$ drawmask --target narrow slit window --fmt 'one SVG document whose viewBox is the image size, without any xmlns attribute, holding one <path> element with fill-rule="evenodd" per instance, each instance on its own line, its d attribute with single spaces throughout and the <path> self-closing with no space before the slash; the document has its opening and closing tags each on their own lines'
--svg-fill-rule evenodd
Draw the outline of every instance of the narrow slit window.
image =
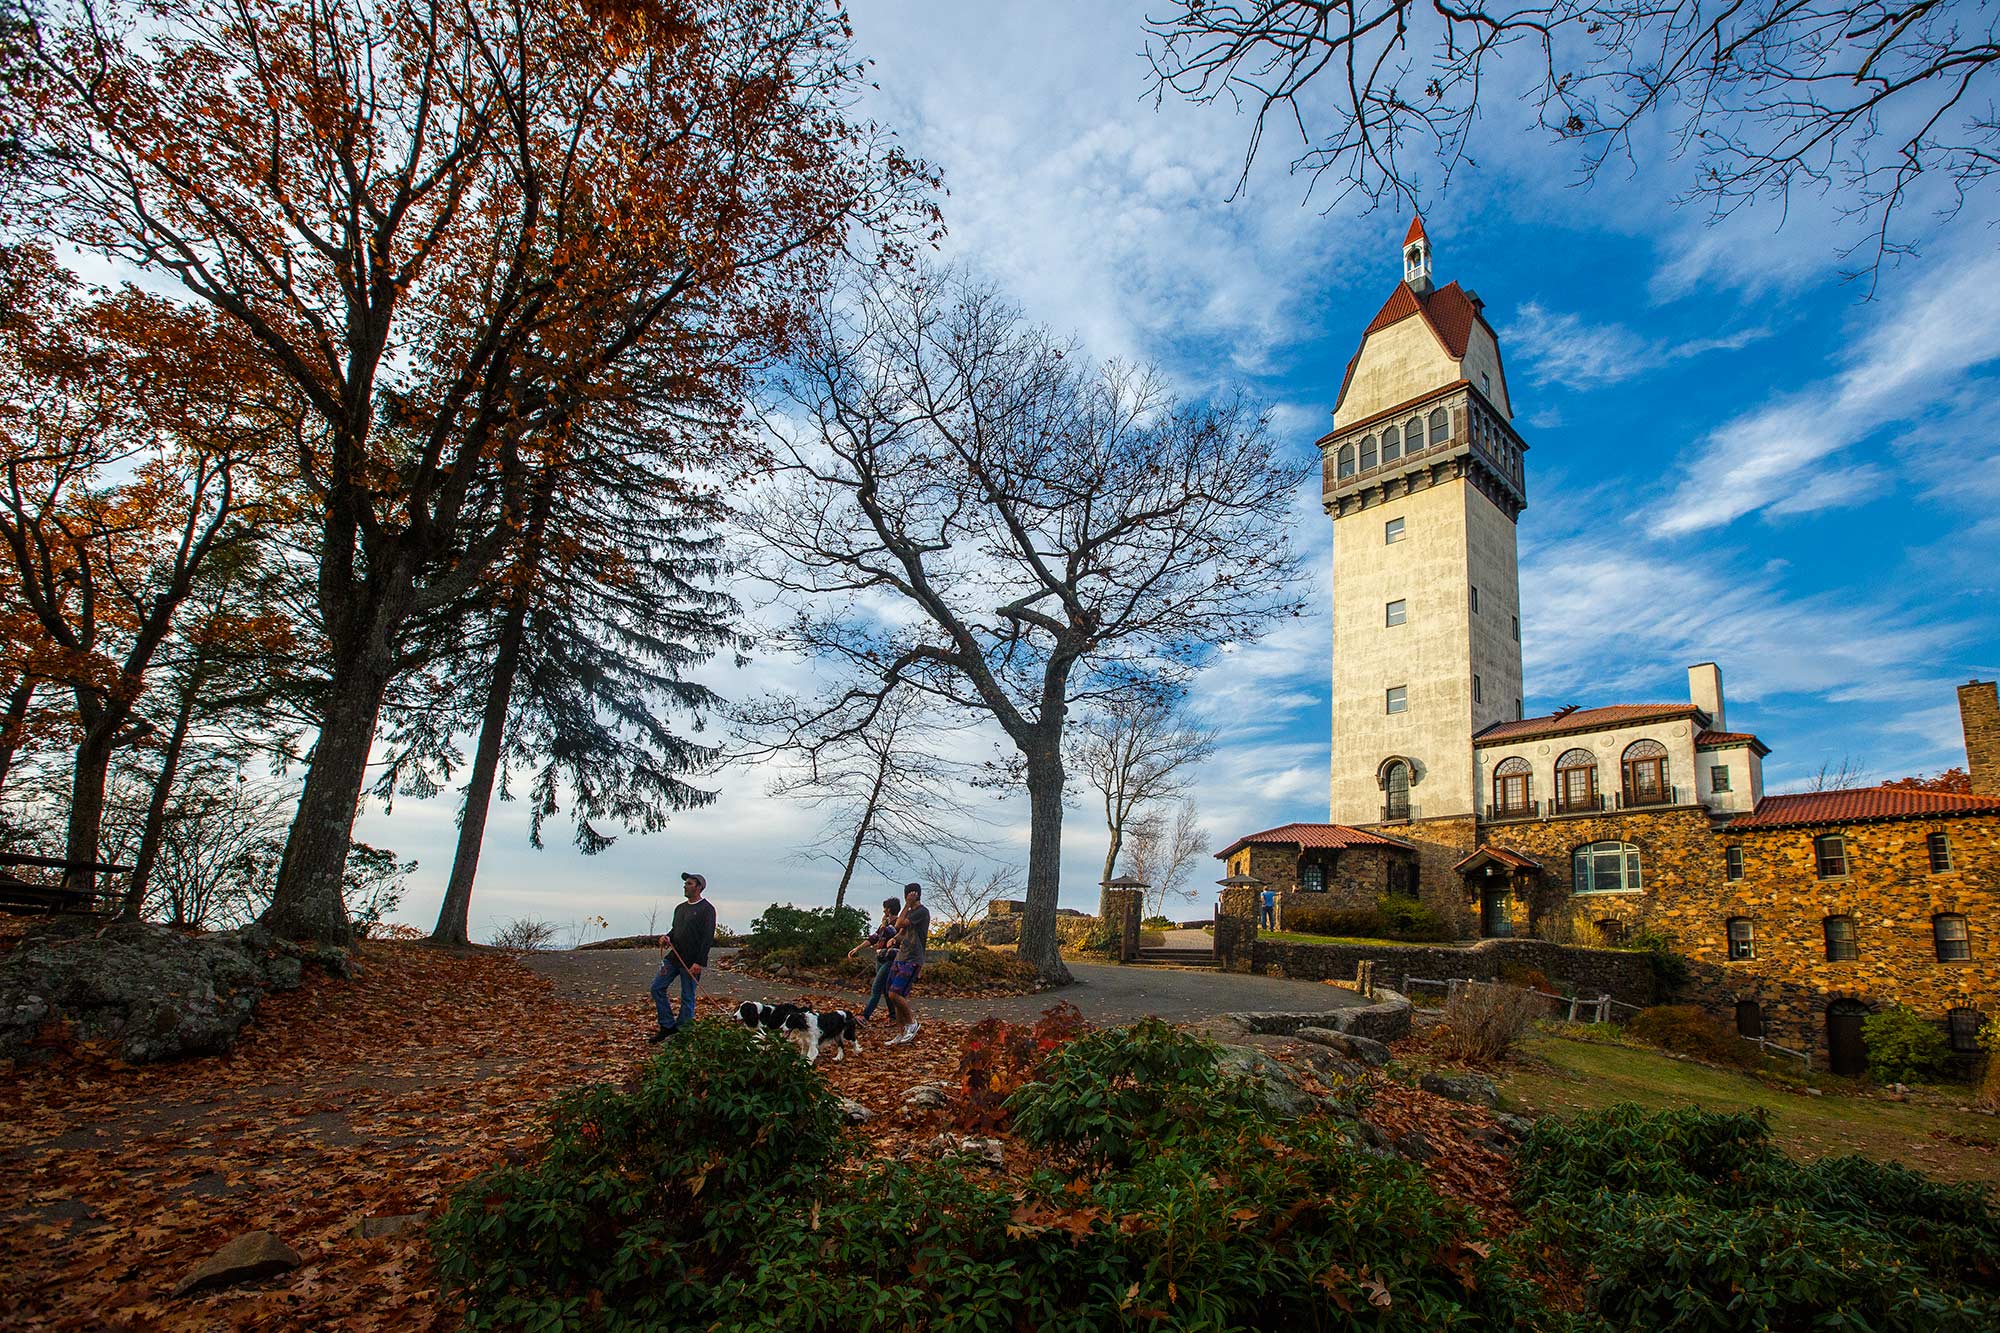
<svg viewBox="0 0 2000 1333">
<path fill-rule="evenodd" d="M 1726 878 L 1731 881 L 1741 880 L 1744 875 L 1744 849 L 1739 845 L 1733 845 L 1726 848 L 1725 856 Z"/>
<path fill-rule="evenodd" d="M 1953 866 L 1949 836 L 1944 831 L 1934 831 L 1927 836 L 1927 846 L 1931 873 L 1939 873 L 1951 870 Z"/>
</svg>

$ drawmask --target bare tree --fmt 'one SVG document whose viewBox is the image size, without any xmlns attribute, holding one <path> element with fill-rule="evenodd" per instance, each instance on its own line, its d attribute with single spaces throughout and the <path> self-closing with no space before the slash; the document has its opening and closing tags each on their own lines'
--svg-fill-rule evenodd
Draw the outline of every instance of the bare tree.
<svg viewBox="0 0 2000 1333">
<path fill-rule="evenodd" d="M 1102 801 L 1108 834 L 1108 844 L 1100 884 L 1114 876 L 1125 835 L 1134 818 L 1147 804 L 1181 795 L 1192 776 L 1190 769 L 1214 754 L 1215 731 L 1192 724 L 1177 708 L 1178 699 L 1147 693 L 1106 701 L 1080 720 L 1070 746 L 1070 763 Z"/>
<path fill-rule="evenodd" d="M 1873 264 L 1893 248 L 1891 221 L 1920 178 L 1935 173 L 1947 184 L 1945 212 L 1953 212 L 2000 165 L 2000 117 L 1995 116 L 1994 64 L 2000 60 L 2000 14 L 1990 7 L 1919 0 L 1828 0 L 1824 3 L 1705 4 L 1696 0 L 1524 0 L 1491 8 L 1430 0 L 1168 0 L 1163 16 L 1147 19 L 1148 54 L 1156 94 L 1226 102 L 1251 114 L 1245 176 L 1271 128 L 1296 139 L 1291 170 L 1374 203 L 1417 202 L 1427 168 L 1440 172 L 1440 186 L 1468 156 L 1485 97 L 1525 97 L 1554 139 L 1579 146 L 1585 179 L 1616 158 L 1635 159 L 1635 138 L 1657 120 L 1668 151 L 1696 164 L 1689 195 L 1724 213 L 1760 196 L 1787 203 L 1796 189 L 1831 195 L 1873 235 Z"/>
<path fill-rule="evenodd" d="M 917 877 L 925 889 L 925 902 L 948 923 L 963 923 L 981 916 L 989 903 L 996 899 L 1012 897 L 1019 892 L 1020 876 L 1015 867 L 992 867 L 982 876 L 977 867 L 964 861 L 947 862 L 933 855 L 925 861 Z"/>
<path fill-rule="evenodd" d="M 1216 643 L 1254 638 L 1271 617 L 1296 612 L 1297 562 L 1284 532 L 1304 467 L 1277 454 L 1264 420 L 1240 402 L 1178 403 L 1152 373 L 1117 365 L 1092 367 L 1075 346 L 1031 326 L 995 294 L 947 273 L 911 272 L 835 295 L 815 316 L 802 350 L 778 382 L 783 407 L 768 418 L 781 475 L 749 507 L 749 522 L 770 545 L 765 574 L 799 609 L 779 638 L 849 685 L 827 708 L 871 720 L 878 702 L 907 687 L 997 724 L 1020 756 L 1031 816 L 1021 953 L 1051 981 L 1067 981 L 1056 938 L 1068 720 L 1073 709 L 1129 694 L 1137 681 L 1168 687 L 1187 678 Z"/>
<path fill-rule="evenodd" d="M 1148 883 L 1144 906 L 1144 916 L 1163 916 L 1168 903 L 1191 900 L 1197 895 L 1188 882 L 1207 854 L 1210 836 L 1200 825 L 1196 803 L 1189 798 L 1176 801 L 1171 820 L 1165 811 L 1156 810 L 1133 823 L 1127 862 L 1128 872 Z"/>
<path fill-rule="evenodd" d="M 1867 775 L 1865 762 L 1845 753 L 1838 761 L 1828 759 L 1808 778 L 1805 790 L 1814 792 L 1850 790 L 1862 786 Z"/>
</svg>

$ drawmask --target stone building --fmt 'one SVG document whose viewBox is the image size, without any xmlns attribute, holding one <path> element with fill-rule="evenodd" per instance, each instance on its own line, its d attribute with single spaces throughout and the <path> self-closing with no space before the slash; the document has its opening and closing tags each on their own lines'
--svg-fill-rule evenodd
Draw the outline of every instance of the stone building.
<svg viewBox="0 0 2000 1333">
<path fill-rule="evenodd" d="M 1749 1030 L 1812 1048 L 1846 1069 L 1857 1059 L 1859 1015 L 1880 1004 L 1906 1004 L 1937 1019 L 1962 1046 L 1980 1015 L 2000 1015 L 2000 707 L 1991 681 L 1960 688 L 1971 793 L 1890 789 L 1766 796 L 1762 764 L 1770 749 L 1753 733 L 1728 729 L 1721 667 L 1709 661 L 1689 667 L 1687 700 L 1604 704 L 1524 717 L 1515 526 L 1526 507 L 1525 442 L 1515 431 L 1498 340 L 1474 292 L 1433 283 L 1431 242 L 1417 220 L 1403 242 L 1403 278 L 1367 328 L 1343 378 L 1323 452 L 1323 506 L 1334 527 L 1330 823 L 1288 825 L 1240 838 L 1221 854 L 1233 876 L 1252 875 L 1278 889 L 1281 901 L 1362 907 L 1383 893 L 1416 893 L 1467 934 L 1614 944 L 1641 927 L 1671 935 L 1694 968 L 1691 997 Z"/>
</svg>

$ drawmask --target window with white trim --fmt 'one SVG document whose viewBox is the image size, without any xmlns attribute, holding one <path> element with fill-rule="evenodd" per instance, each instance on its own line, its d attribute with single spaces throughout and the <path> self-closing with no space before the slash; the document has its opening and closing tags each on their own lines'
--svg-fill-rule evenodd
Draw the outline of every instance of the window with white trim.
<svg viewBox="0 0 2000 1333">
<path fill-rule="evenodd" d="M 1733 917 L 1727 923 L 1727 956 L 1730 961 L 1741 961 L 1753 959 L 1755 955 L 1753 922 L 1747 917 Z"/>
<path fill-rule="evenodd" d="M 1624 842 L 1606 841 L 1579 846 L 1573 853 L 1573 892 L 1577 894 L 1634 891 L 1643 888 L 1640 847 Z"/>
<path fill-rule="evenodd" d="M 1405 533 L 1405 519 L 1400 517 L 1387 520 L 1385 524 L 1385 544 L 1393 544 L 1404 539 Z"/>
</svg>

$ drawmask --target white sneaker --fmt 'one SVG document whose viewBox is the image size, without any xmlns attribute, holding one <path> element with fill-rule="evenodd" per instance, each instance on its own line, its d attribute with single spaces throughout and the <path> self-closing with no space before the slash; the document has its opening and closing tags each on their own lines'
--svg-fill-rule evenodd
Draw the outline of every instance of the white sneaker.
<svg viewBox="0 0 2000 1333">
<path fill-rule="evenodd" d="M 907 1044 L 913 1040 L 919 1029 L 919 1023 L 912 1022 L 897 1036 L 890 1039 L 886 1044 L 890 1045 Z"/>
</svg>

